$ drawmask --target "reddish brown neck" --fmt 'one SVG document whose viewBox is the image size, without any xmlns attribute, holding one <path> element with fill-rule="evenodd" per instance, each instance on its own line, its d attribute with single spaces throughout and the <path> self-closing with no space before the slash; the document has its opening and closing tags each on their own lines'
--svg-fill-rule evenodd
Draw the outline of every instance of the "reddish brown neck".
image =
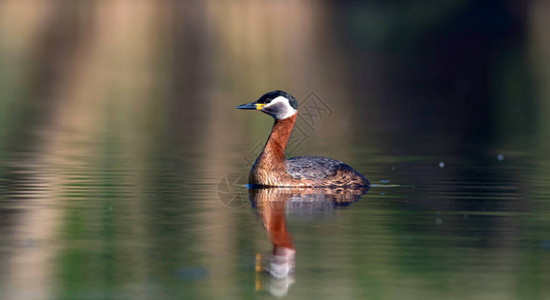
<svg viewBox="0 0 550 300">
<path fill-rule="evenodd" d="M 258 159 L 263 162 L 280 163 L 284 162 L 285 158 L 285 150 L 287 146 L 293 129 L 297 118 L 297 114 L 295 114 L 288 118 L 280 120 L 276 119 L 274 124 L 270 135 L 265 146 Z"/>
</svg>

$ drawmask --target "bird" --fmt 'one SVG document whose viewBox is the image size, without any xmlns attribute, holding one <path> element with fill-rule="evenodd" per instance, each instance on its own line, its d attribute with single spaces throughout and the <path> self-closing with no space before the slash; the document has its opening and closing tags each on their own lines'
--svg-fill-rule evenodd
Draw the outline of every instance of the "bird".
<svg viewBox="0 0 550 300">
<path fill-rule="evenodd" d="M 248 182 L 249 187 L 309 187 L 314 188 L 318 187 L 341 188 L 362 188 L 371 186 L 369 180 L 348 165 L 340 161 L 330 158 L 314 156 L 300 156 L 286 159 L 285 151 L 297 119 L 298 109 L 298 102 L 292 95 L 280 90 L 274 90 L 263 95 L 255 101 L 237 106 L 237 109 L 260 111 L 274 118 L 274 122 L 271 132 L 263 149 L 254 163 L 249 173 Z"/>
</svg>

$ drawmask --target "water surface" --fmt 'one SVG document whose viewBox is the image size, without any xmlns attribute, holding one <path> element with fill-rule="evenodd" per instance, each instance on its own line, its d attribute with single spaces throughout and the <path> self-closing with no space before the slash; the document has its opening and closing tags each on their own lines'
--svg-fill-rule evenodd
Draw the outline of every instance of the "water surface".
<svg viewBox="0 0 550 300">
<path fill-rule="evenodd" d="M 293 193 L 247 191 L 242 184 L 248 169 L 241 163 L 212 165 L 195 146 L 188 146 L 186 138 L 171 138 L 148 149 L 134 149 L 136 139 L 114 137 L 93 141 L 66 135 L 67 142 L 60 148 L 46 143 L 39 147 L 24 144 L 15 152 L 2 153 L 2 197 L 0 203 L 0 290 L 3 299 L 133 299 L 143 297 L 151 299 L 180 298 L 210 299 L 216 297 L 237 299 L 286 295 L 289 299 L 317 298 L 324 299 L 360 297 L 378 299 L 412 298 L 487 299 L 544 298 L 549 294 L 550 222 L 548 159 L 544 153 L 533 148 L 537 141 L 526 139 L 505 145 L 463 143 L 449 150 L 438 147 L 452 142 L 443 136 L 427 137 L 415 140 L 404 138 L 391 147 L 374 149 L 366 143 L 355 147 L 346 161 L 372 180 L 374 186 L 363 196 L 354 195 L 338 202 L 332 192 L 318 191 L 315 197 L 299 192 Z M 295 250 L 293 272 L 283 281 L 257 267 L 268 267 L 276 243 Z M 226 190 L 223 185 L 224 172 L 206 171 L 202 166 L 245 175 Z M 238 197 L 229 205 L 223 192 Z"/>
<path fill-rule="evenodd" d="M 549 9 L 546 1 L 411 1 L 210 1 L 36 1 L 4 0 L 0 2 L 0 299 L 275 299 L 550 299 L 550 105 Z M 283 89 L 298 99 L 300 116 L 287 155 L 322 155 L 347 162 L 374 183 L 367 194 L 347 197 L 332 191 L 248 191 L 244 186 L 250 165 L 267 139 L 272 120 L 262 113 L 237 111 L 234 106 L 248 102 L 273 89 Z M 281 267 L 275 273 L 271 262 Z"/>
</svg>

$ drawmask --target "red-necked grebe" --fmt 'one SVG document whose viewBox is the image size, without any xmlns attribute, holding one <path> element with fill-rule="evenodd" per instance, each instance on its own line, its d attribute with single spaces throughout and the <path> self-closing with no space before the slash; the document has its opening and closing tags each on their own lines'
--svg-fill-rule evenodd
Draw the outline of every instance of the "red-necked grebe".
<svg viewBox="0 0 550 300">
<path fill-rule="evenodd" d="M 298 103 L 294 97 L 282 91 L 277 90 L 265 94 L 256 101 L 235 107 L 241 109 L 259 110 L 273 117 L 275 121 L 268 140 L 259 156 L 256 160 L 250 172 L 248 181 L 250 185 L 289 187 L 345 187 L 349 188 L 360 187 L 369 187 L 370 181 L 346 164 L 340 161 L 328 158 L 313 156 L 294 157 L 285 159 L 285 151 L 297 118 Z"/>
</svg>

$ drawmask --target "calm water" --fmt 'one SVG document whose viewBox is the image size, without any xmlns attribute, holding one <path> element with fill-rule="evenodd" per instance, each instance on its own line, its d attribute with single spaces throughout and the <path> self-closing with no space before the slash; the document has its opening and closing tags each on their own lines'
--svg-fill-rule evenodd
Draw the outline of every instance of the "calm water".
<svg viewBox="0 0 550 300">
<path fill-rule="evenodd" d="M 550 34 L 550 7 L 545 0 L 519 1 L 337 1 L 333 0 L 267 1 L 48 1 L 1 0 L 0 5 L 0 299 L 276 299 L 550 299 Z M 237 111 L 234 107 L 275 89 L 286 90 L 298 99 L 300 115 L 290 148 L 290 156 L 317 155 L 343 160 L 370 179 L 374 185 L 366 194 L 322 190 L 246 190 L 246 173 L 268 134 L 272 121 L 262 113 Z"/>
<path fill-rule="evenodd" d="M 187 138 L 167 138 L 145 149 L 135 149 L 134 143 L 143 144 L 139 137 L 120 136 L 110 129 L 102 140 L 67 134 L 61 148 L 48 142 L 38 145 L 23 144 L 16 151 L 4 151 L 1 166 L 0 235 L 0 294 L 2 299 L 143 299 L 187 298 L 208 299 L 222 297 L 230 299 L 263 298 L 286 295 L 287 299 L 351 299 L 359 297 L 373 299 L 542 299 L 550 296 L 550 187 L 550 160 L 535 138 L 524 137 L 503 145 L 457 142 L 445 136 L 392 137 L 393 143 L 380 137 L 376 147 L 360 138 L 345 160 L 370 178 L 374 185 L 365 195 L 331 191 L 267 190 L 247 191 L 238 175 L 248 171 L 240 158 L 229 164 L 212 163 L 199 146 L 190 146 Z M 271 255 L 274 248 L 295 249 L 295 256 L 285 265 L 294 271 L 279 279 L 266 271 L 276 258 Z M 339 153 L 337 145 L 328 145 L 325 151 Z M 228 154 L 242 158 L 243 149 Z M 60 138 L 37 133 L 46 135 L 49 142 Z M 213 167 L 218 168 L 215 173 L 204 169 Z"/>
</svg>

